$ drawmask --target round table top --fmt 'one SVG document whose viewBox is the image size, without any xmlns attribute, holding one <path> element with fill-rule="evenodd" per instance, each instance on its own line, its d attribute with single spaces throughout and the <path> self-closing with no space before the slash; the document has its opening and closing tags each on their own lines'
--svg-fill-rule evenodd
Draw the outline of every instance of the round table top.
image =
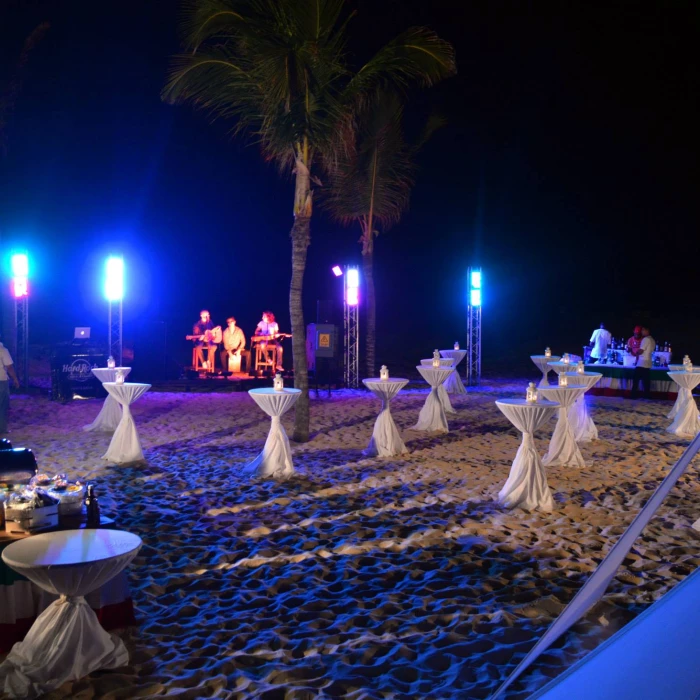
<svg viewBox="0 0 700 700">
<path fill-rule="evenodd" d="M 408 383 L 409 379 L 401 378 L 391 377 L 385 380 L 380 378 L 369 378 L 361 380 L 366 384 L 371 383 L 381 384 L 398 383 Z"/>
<path fill-rule="evenodd" d="M 538 407 L 559 408 L 560 404 L 559 403 L 547 400 L 539 400 L 535 402 L 520 398 L 514 398 L 510 399 L 500 399 L 496 400 L 496 404 L 502 404 L 532 408 Z"/>
<path fill-rule="evenodd" d="M 529 357 L 533 360 L 539 359 L 553 361 L 557 361 L 562 358 L 560 358 L 560 356 L 553 355 L 549 356 L 543 355 L 532 355 Z"/>
<path fill-rule="evenodd" d="M 106 387 L 118 387 L 122 386 L 127 387 L 142 387 L 149 388 L 153 385 L 145 383 L 125 382 L 121 383 L 113 382 L 105 382 L 102 384 Z"/>
<path fill-rule="evenodd" d="M 562 361 L 558 360 L 553 360 L 548 362 L 548 365 L 553 366 L 561 367 L 564 366 L 569 366 L 575 369 L 577 365 L 577 361 L 566 363 Z"/>
<path fill-rule="evenodd" d="M 125 531 L 104 529 L 83 529 L 81 530 L 67 530 L 35 535 L 10 544 L 2 551 L 2 559 L 9 566 L 15 569 L 29 569 L 80 565 L 115 558 L 132 552 L 141 548 L 142 540 L 136 535 Z"/>
<path fill-rule="evenodd" d="M 671 379 L 680 385 L 684 384 L 693 387 L 700 383 L 700 372 L 675 371 L 671 371 L 667 373 Z"/>
<path fill-rule="evenodd" d="M 94 375 L 99 378 L 99 374 L 104 374 L 111 373 L 116 374 L 117 370 L 122 370 L 126 376 L 132 369 L 131 367 L 117 367 L 113 368 L 101 367 L 99 368 L 94 368 L 91 370 Z"/>
<path fill-rule="evenodd" d="M 452 367 L 455 362 L 455 358 L 440 358 L 440 367 Z M 421 359 L 421 365 L 425 367 L 432 367 L 433 358 L 429 358 L 425 359 Z"/>
<path fill-rule="evenodd" d="M 301 390 L 294 388 L 284 388 L 280 391 L 270 387 L 266 387 L 264 388 L 257 388 L 249 390 L 248 393 L 252 395 L 265 395 L 278 396 L 293 394 L 300 394 L 303 392 Z"/>
<path fill-rule="evenodd" d="M 588 389 L 588 386 L 584 384 L 572 384 L 570 383 L 565 386 L 561 386 L 557 384 L 554 384 L 548 387 L 538 387 L 537 390 L 540 391 L 550 391 L 562 389 L 565 390 L 571 390 Z"/>
</svg>

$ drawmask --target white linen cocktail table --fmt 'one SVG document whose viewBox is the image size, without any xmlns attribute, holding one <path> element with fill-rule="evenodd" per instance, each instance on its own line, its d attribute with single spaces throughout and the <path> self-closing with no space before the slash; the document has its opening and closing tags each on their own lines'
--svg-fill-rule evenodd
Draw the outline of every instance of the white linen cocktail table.
<svg viewBox="0 0 700 700">
<path fill-rule="evenodd" d="M 102 407 L 95 420 L 91 423 L 83 427 L 83 431 L 91 431 L 114 432 L 118 426 L 122 416 L 122 410 L 118 402 L 108 393 Z M 119 368 L 93 368 L 91 373 L 103 384 L 106 382 L 116 382 L 117 369 L 121 370 L 125 379 L 132 369 L 128 367 L 121 367 Z"/>
<path fill-rule="evenodd" d="M 585 394 L 581 394 L 574 402 L 569 411 L 569 418 L 576 442 L 588 442 L 598 439 L 598 431 L 590 415 L 585 399 Z M 581 373 L 575 371 L 566 373 L 568 380 L 571 384 L 586 385 L 586 391 L 590 390 L 603 376 L 601 373 L 591 372 L 585 372 Z"/>
<path fill-rule="evenodd" d="M 385 457 L 403 454 L 408 452 L 396 426 L 390 411 L 390 402 L 407 383 L 408 379 L 398 378 L 390 378 L 386 380 L 372 378 L 363 380 L 364 385 L 382 401 L 382 407 L 374 425 L 373 433 L 365 453 L 366 455 Z"/>
<path fill-rule="evenodd" d="M 556 361 L 561 357 L 553 355 L 552 356 L 538 355 L 534 355 L 529 357 L 542 373 L 542 377 L 538 386 L 549 386 L 548 377 L 548 373 L 552 370 L 548 363 Z"/>
<path fill-rule="evenodd" d="M 566 363 L 560 360 L 550 360 L 548 363 L 549 368 L 555 371 L 558 375 L 564 373 L 575 371 L 578 363 L 572 362 Z"/>
<path fill-rule="evenodd" d="M 548 451 L 543 459 L 543 464 L 547 466 L 571 466 L 584 467 L 585 463 L 576 442 L 571 424 L 568 418 L 569 409 L 579 396 L 583 395 L 588 388 L 584 385 L 571 385 L 564 387 L 542 387 L 537 390 L 546 399 L 560 404 L 558 421 L 552 436 Z"/>
<path fill-rule="evenodd" d="M 667 417 L 673 420 L 680 410 L 684 408 L 685 404 L 689 399 L 692 400 L 692 390 L 698 383 L 693 380 L 682 380 L 676 383 L 679 387 L 676 400 L 672 408 Z M 668 366 L 672 368 L 667 372 L 672 379 L 671 372 L 677 372 L 683 374 L 698 374 L 700 377 L 700 368 L 691 370 L 693 372 L 687 372 L 681 364 L 680 369 L 673 369 L 674 366 Z M 684 391 L 684 384 L 687 383 L 693 384 L 687 388 L 687 391 Z"/>
<path fill-rule="evenodd" d="M 451 367 L 443 367 L 437 368 L 430 366 L 421 366 L 416 368 L 431 388 L 430 392 L 420 412 L 418 422 L 413 428 L 417 430 L 440 432 L 444 433 L 449 431 L 447 420 L 444 408 L 438 393 L 438 389 L 448 378 L 453 370 Z"/>
<path fill-rule="evenodd" d="M 448 394 L 461 395 L 466 395 L 467 392 L 457 370 L 457 367 L 467 354 L 467 351 L 462 349 L 456 350 L 452 348 L 447 350 L 440 350 L 441 357 L 447 359 L 452 359 L 454 362 L 454 371 L 445 383 L 445 389 Z"/>
<path fill-rule="evenodd" d="M 289 387 L 279 391 L 269 388 L 252 389 L 247 392 L 255 402 L 271 419 L 271 425 L 269 433 L 262 451 L 253 461 L 246 466 L 245 472 L 252 472 L 253 476 L 262 477 L 287 478 L 295 474 L 292 462 L 290 445 L 287 435 L 281 422 L 281 416 L 291 409 L 301 395 L 301 390 Z"/>
<path fill-rule="evenodd" d="M 109 445 L 108 449 L 103 458 L 117 464 L 121 464 L 139 461 L 143 461 L 144 457 L 138 433 L 129 407 L 152 386 L 150 384 L 138 383 L 125 383 L 121 384 L 108 382 L 102 384 L 109 393 L 122 407 L 122 417 Z"/>
<path fill-rule="evenodd" d="M 692 396 L 692 391 L 700 382 L 700 373 L 680 371 L 682 372 L 668 372 L 669 377 L 680 386 L 677 400 L 671 413 L 675 410 L 674 419 L 667 431 L 681 437 L 694 437 L 700 430 L 700 420 L 696 403 Z"/>
<path fill-rule="evenodd" d="M 107 633 L 101 626 L 94 612 L 87 603 L 84 596 L 107 583 L 124 569 L 136 555 L 142 543 L 138 536 L 124 531 L 101 529 L 63 531 L 34 535 L 11 544 L 3 550 L 2 559 L 10 567 L 49 593 L 60 596 L 36 620 L 23 641 L 16 643 L 0 667 L 0 688 L 11 698 L 33 698 L 53 690 L 67 681 L 81 678 L 99 669 L 112 669 L 127 665 L 129 656 L 122 640 Z"/>
<path fill-rule="evenodd" d="M 499 503 L 508 508 L 520 507 L 530 510 L 537 508 L 549 512 L 553 510 L 553 498 L 547 482 L 545 469 L 534 445 L 533 433 L 540 427 L 554 414 L 559 404 L 548 401 L 528 402 L 523 399 L 502 399 L 495 402 L 501 411 L 523 435 L 522 443 L 518 449 L 506 483 L 499 493 L 498 498 Z"/>
<path fill-rule="evenodd" d="M 446 414 L 451 415 L 456 415 L 456 411 L 453 407 L 446 389 L 446 385 L 453 373 L 450 374 L 444 383 L 437 387 L 437 395 L 441 403 Z M 454 370 L 454 360 L 448 358 L 440 359 L 440 367 Z M 432 367 L 433 359 L 421 359 L 421 366 L 426 367 Z"/>
</svg>

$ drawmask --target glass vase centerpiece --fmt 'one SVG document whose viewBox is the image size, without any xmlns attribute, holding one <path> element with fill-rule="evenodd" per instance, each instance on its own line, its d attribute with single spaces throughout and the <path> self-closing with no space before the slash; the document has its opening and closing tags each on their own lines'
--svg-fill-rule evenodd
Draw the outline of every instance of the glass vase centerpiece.
<svg viewBox="0 0 700 700">
<path fill-rule="evenodd" d="M 538 396 L 536 386 L 534 382 L 530 382 L 526 390 L 526 401 L 529 403 L 533 403 L 537 402 Z"/>
<path fill-rule="evenodd" d="M 432 366 L 432 367 L 436 368 L 440 368 L 441 364 L 440 359 L 440 354 L 438 349 L 435 349 L 433 353 Z"/>
<path fill-rule="evenodd" d="M 284 390 L 284 382 L 281 373 L 278 372 L 275 376 L 273 382 L 273 390 L 280 392 Z"/>
<path fill-rule="evenodd" d="M 389 379 L 389 371 L 386 365 L 382 365 L 382 366 L 380 370 L 380 379 L 384 381 L 390 380 Z"/>
</svg>

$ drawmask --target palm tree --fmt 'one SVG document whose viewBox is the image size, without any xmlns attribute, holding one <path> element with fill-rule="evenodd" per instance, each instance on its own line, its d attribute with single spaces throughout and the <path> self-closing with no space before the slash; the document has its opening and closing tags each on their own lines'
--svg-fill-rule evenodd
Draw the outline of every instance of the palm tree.
<svg viewBox="0 0 700 700">
<path fill-rule="evenodd" d="M 312 183 L 319 183 L 315 173 L 338 156 L 334 134 L 351 117 L 356 106 L 379 85 L 431 84 L 455 71 L 452 47 L 426 28 L 411 28 L 384 46 L 360 70 L 352 70 L 345 47 L 347 25 L 353 14 L 345 13 L 345 0 L 188 0 L 184 28 L 185 54 L 176 56 L 162 97 L 170 103 L 187 102 L 208 112 L 211 117 L 232 120 L 234 134 L 244 134 L 260 146 L 264 158 L 277 164 L 281 171 L 293 174 L 295 186 L 292 230 L 292 272 L 289 297 L 296 388 L 303 390 L 295 411 L 294 441 L 307 441 L 309 433 L 309 399 L 302 292 L 313 205 Z"/>
<path fill-rule="evenodd" d="M 372 100 L 365 103 L 353 123 L 347 124 L 346 129 L 338 136 L 345 144 L 330 173 L 328 190 L 324 190 L 323 204 L 334 218 L 346 225 L 357 223 L 361 230 L 360 242 L 362 247 L 363 273 L 366 292 L 366 316 L 365 351 L 367 376 L 376 376 L 376 297 L 373 272 L 374 242 L 380 227 L 385 231 L 398 222 L 408 206 L 411 189 L 414 184 L 415 155 L 430 135 L 442 122 L 438 117 L 431 117 L 426 124 L 423 134 L 418 142 L 409 145 L 404 138 L 403 127 L 404 106 L 397 93 L 379 89 Z"/>
</svg>

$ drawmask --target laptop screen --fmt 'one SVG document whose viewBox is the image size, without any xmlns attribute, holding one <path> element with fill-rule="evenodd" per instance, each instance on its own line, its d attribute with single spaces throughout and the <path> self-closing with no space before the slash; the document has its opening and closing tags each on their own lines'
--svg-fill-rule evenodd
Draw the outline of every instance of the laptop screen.
<svg viewBox="0 0 700 700">
<path fill-rule="evenodd" d="M 74 339 L 90 339 L 90 327 L 76 327 L 74 334 Z"/>
</svg>

